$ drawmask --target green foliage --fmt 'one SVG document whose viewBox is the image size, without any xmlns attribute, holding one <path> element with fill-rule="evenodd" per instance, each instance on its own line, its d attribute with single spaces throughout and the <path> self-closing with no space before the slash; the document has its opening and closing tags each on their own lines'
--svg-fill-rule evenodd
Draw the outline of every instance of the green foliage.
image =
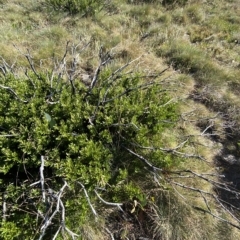
<svg viewBox="0 0 240 240">
<path fill-rule="evenodd" d="M 98 0 L 46 0 L 46 2 L 49 6 L 58 11 L 62 11 L 67 12 L 71 14 L 74 14 L 81 13 L 85 15 L 94 15 L 96 11 L 98 11 L 103 7 L 104 1 Z"/>
<path fill-rule="evenodd" d="M 90 91 L 79 81 L 75 81 L 75 92 L 69 84 L 63 80 L 54 79 L 50 82 L 46 74 L 32 75 L 26 79 L 8 75 L 1 78 L 1 85 L 9 87 L 9 92 L 4 88 L 0 88 L 1 99 L 0 104 L 0 130 L 1 134 L 0 143 L 0 173 L 3 179 L 1 185 L 14 207 L 8 209 L 7 221 L 3 222 L 1 230 L 7 240 L 6 230 L 10 226 L 13 232 L 10 236 L 32 236 L 33 229 L 41 223 L 35 217 L 31 220 L 31 215 L 23 212 L 35 212 L 40 209 L 44 212 L 45 207 L 42 202 L 38 200 L 41 193 L 40 188 L 32 188 L 24 182 L 33 182 L 39 179 L 40 156 L 45 156 L 45 177 L 51 178 L 51 187 L 57 191 L 61 188 L 62 183 L 61 179 L 65 179 L 71 187 L 65 195 L 66 207 L 66 212 L 70 213 L 66 220 L 75 229 L 88 218 L 89 206 L 84 195 L 80 195 L 81 188 L 76 184 L 79 180 L 88 190 L 90 196 L 94 199 L 93 190 L 97 187 L 108 187 L 107 198 L 120 201 L 137 198 L 142 202 L 146 202 L 143 192 L 135 183 L 133 179 L 148 173 L 146 166 L 140 159 L 126 149 L 130 149 L 145 158 L 157 167 L 167 169 L 176 163 L 176 158 L 169 153 L 163 152 L 158 148 L 164 144 L 161 136 L 165 129 L 173 127 L 177 118 L 176 104 L 171 101 L 168 93 L 155 82 L 151 83 L 143 82 L 141 74 L 130 74 L 119 76 L 115 79 L 111 79 L 111 71 L 105 69 L 99 77 L 98 84 Z M 32 200 L 26 204 L 21 203 L 21 194 Z M 19 229 L 25 226 L 28 231 L 19 233 Z M 56 219 L 52 229 L 58 224 L 60 220 Z M 149 145 L 153 149 L 145 149 Z M 80 211 L 81 215 L 75 214 Z M 21 204 L 21 210 L 18 209 Z"/>
<path fill-rule="evenodd" d="M 0 231 L 2 239 L 7 239 L 12 240 L 17 238 L 21 233 L 21 229 L 17 227 L 15 223 L 13 222 L 6 221 L 2 221 L 0 229 Z"/>
</svg>

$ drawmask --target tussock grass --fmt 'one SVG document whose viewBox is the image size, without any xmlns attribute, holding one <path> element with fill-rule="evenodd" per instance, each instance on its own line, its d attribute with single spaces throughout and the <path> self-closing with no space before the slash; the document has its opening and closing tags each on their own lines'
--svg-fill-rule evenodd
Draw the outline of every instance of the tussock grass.
<svg viewBox="0 0 240 240">
<path fill-rule="evenodd" d="M 221 83 L 221 84 L 230 80 L 228 74 L 215 63 L 211 61 L 211 60 L 207 53 L 195 46 L 189 45 L 188 43 L 180 41 L 174 41 L 164 45 L 157 50 L 156 54 L 159 56 L 166 57 L 169 64 L 173 64 L 176 69 L 180 69 L 187 73 L 193 74 L 195 78 L 199 81 L 200 84 L 208 83 L 212 83 L 216 84 Z"/>
<path fill-rule="evenodd" d="M 196 212 L 189 204 L 186 199 L 181 198 L 180 192 L 182 194 L 188 195 L 188 192 L 183 192 L 179 188 L 179 194 L 171 194 L 170 192 L 164 191 L 156 196 L 155 195 L 154 201 L 151 205 L 152 212 L 150 216 L 151 220 L 152 228 L 154 235 L 154 239 L 188 239 L 192 240 L 199 239 L 209 239 L 213 240 L 217 239 L 222 235 L 224 239 L 234 239 L 234 234 L 229 226 L 223 223 L 220 223 L 209 216 L 200 212 Z M 191 204 L 197 204 L 196 202 L 192 201 Z"/>
</svg>

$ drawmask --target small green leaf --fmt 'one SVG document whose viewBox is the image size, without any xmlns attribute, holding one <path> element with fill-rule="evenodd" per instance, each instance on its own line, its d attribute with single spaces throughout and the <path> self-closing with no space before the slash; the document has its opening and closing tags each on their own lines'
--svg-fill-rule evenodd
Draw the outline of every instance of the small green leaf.
<svg viewBox="0 0 240 240">
<path fill-rule="evenodd" d="M 49 124 L 50 128 L 54 128 L 53 127 L 56 123 L 57 122 L 53 119 L 51 117 L 48 113 L 44 112 L 45 117 Z"/>
<path fill-rule="evenodd" d="M 46 120 L 49 122 L 51 122 L 52 118 L 51 117 L 48 113 L 44 112 Z"/>
</svg>

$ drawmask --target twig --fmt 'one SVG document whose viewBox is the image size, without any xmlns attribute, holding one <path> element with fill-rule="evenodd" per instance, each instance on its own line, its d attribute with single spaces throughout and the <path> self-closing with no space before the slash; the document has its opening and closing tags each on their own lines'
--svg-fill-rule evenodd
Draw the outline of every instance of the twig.
<svg viewBox="0 0 240 240">
<path fill-rule="evenodd" d="M 177 174 L 186 173 L 190 173 L 194 176 L 198 176 L 197 177 L 206 181 L 214 185 L 215 187 L 220 188 L 229 192 L 233 193 L 237 195 L 240 195 L 240 192 L 236 191 L 237 190 L 233 188 L 229 186 L 228 186 L 224 183 L 219 182 L 209 178 L 208 178 L 203 175 L 208 175 L 206 174 L 200 174 L 195 172 L 191 170 L 182 170 L 180 171 L 172 171 L 169 173 Z M 222 177 L 224 175 L 217 175 L 218 177 Z"/>
<path fill-rule="evenodd" d="M 165 148 L 150 146 L 142 146 L 137 143 L 130 142 L 131 145 L 137 147 L 144 149 L 151 150 L 160 150 L 166 152 L 173 152 L 180 148 L 182 148 L 188 141 L 188 139 L 184 141 L 174 148 Z M 126 140 L 123 136 L 122 138 L 124 138 Z"/>
<path fill-rule="evenodd" d="M 53 206 L 53 202 L 57 196 L 57 203 L 55 211 L 52 214 L 48 219 L 48 214 L 50 211 L 46 214 L 44 221 L 44 223 L 40 229 L 40 230 L 42 233 L 39 238 L 39 240 L 41 240 L 45 234 L 46 231 L 50 224 L 51 224 L 52 220 L 56 214 L 60 211 L 60 205 L 62 209 L 62 223 L 65 223 L 65 209 L 63 204 L 61 200 L 61 197 L 65 188 L 66 187 L 68 186 L 66 181 L 64 181 L 64 185 L 63 186 L 60 190 L 58 194 L 55 196 L 51 196 L 53 197 L 53 200 L 51 202 Z"/>
<path fill-rule="evenodd" d="M 116 240 L 115 239 L 113 235 L 110 230 L 106 227 L 105 230 L 107 231 L 110 236 L 112 240 Z"/>
<path fill-rule="evenodd" d="M 42 200 L 45 204 L 46 200 L 45 192 L 44 181 L 44 172 L 43 174 L 44 170 L 44 160 L 45 160 L 44 156 L 41 156 L 41 161 L 40 174 L 40 178 L 42 193 Z"/>
<path fill-rule="evenodd" d="M 121 203 L 114 203 L 105 201 L 102 197 L 101 199 L 101 197 L 96 190 L 96 188 L 94 191 L 99 199 L 105 204 L 110 206 L 114 206 L 117 207 L 122 211 L 123 211 L 121 207 L 123 204 Z"/>
<path fill-rule="evenodd" d="M 159 150 L 164 152 L 168 152 L 174 154 L 182 156 L 180 157 L 191 158 L 198 158 L 205 161 L 206 163 L 207 161 L 202 156 L 193 154 L 189 154 L 178 151 L 176 150 L 184 146 L 188 141 L 188 139 L 178 145 L 177 147 L 173 148 L 163 148 L 159 147 L 149 146 L 148 147 L 142 146 L 136 143 L 130 142 L 131 145 L 144 149 L 153 150 L 153 151 L 158 149 Z"/>
<path fill-rule="evenodd" d="M 201 192 L 208 195 L 213 196 L 213 194 L 209 192 L 199 189 L 189 186 L 187 186 L 183 184 L 173 181 L 170 181 L 171 183 L 186 189 L 201 193 Z"/>
<path fill-rule="evenodd" d="M 150 167 L 153 172 L 157 171 L 155 170 L 161 171 L 163 170 L 151 164 L 147 159 L 140 155 L 134 152 L 126 147 L 124 147 L 126 150 L 132 154 L 137 157 L 143 162 Z"/>
<path fill-rule="evenodd" d="M 62 227 L 63 226 L 59 226 L 59 227 L 52 240 L 55 240 L 57 237 Z"/>
<path fill-rule="evenodd" d="M 204 193 L 200 192 L 201 195 L 204 200 L 205 204 L 206 205 L 208 210 L 209 210 L 210 213 L 211 211 L 211 210 L 209 206 L 208 202 L 206 198 L 203 194 Z"/>
<path fill-rule="evenodd" d="M 178 191 L 174 185 L 170 182 L 171 185 L 176 192 L 180 197 L 186 201 L 188 200 Z"/>
<path fill-rule="evenodd" d="M 141 58 L 142 58 L 143 55 L 140 56 L 136 58 L 131 61 L 127 62 L 126 64 L 114 71 L 111 75 L 107 80 L 107 81 L 113 78 L 113 75 L 114 77 L 117 73 L 121 72 L 127 67 L 133 63 Z"/>
<path fill-rule="evenodd" d="M 102 47 L 101 47 L 99 52 L 100 62 L 96 70 L 95 71 L 93 78 L 90 85 L 90 90 L 93 89 L 94 85 L 95 86 L 98 79 L 99 73 L 100 75 L 101 67 L 104 66 L 112 59 L 108 51 L 107 53 L 103 55 L 102 52 Z"/>
<path fill-rule="evenodd" d="M 117 75 L 120 71 L 121 72 L 127 67 L 133 63 L 141 58 L 142 56 L 139 57 L 133 60 L 128 62 L 124 65 L 119 68 L 112 73 L 112 74 L 104 81 L 108 83 L 108 87 L 105 92 L 104 95 L 102 102 L 105 102 L 105 100 L 109 91 L 111 87 L 113 82 L 115 82 L 114 80 L 118 79 L 117 78 L 116 74 Z M 116 76 L 116 78 L 113 77 Z M 108 81 L 111 80 L 111 82 Z"/>
<path fill-rule="evenodd" d="M 14 137 L 19 135 L 16 134 L 2 134 L 4 135 L 0 135 L 0 137 Z"/>
<path fill-rule="evenodd" d="M 7 196 L 5 190 L 2 194 L 2 219 L 5 220 L 6 220 L 7 207 L 6 202 L 6 198 Z"/>
<path fill-rule="evenodd" d="M 235 217 L 233 213 L 226 208 L 216 196 L 214 196 L 215 199 L 225 211 L 229 213 L 232 217 L 234 219 L 238 222 L 240 223 L 239 217 L 238 219 L 236 216 Z"/>
<path fill-rule="evenodd" d="M 14 44 L 12 45 L 24 56 L 25 56 L 30 66 L 30 67 L 35 75 L 36 75 L 39 80 L 40 78 L 40 76 L 37 72 L 34 66 L 34 64 L 32 56 L 31 57 L 29 49 L 27 49 L 27 54 L 22 53 L 20 49 Z"/>
<path fill-rule="evenodd" d="M 143 90 L 148 89 L 148 87 L 155 84 L 156 85 L 160 84 L 159 83 L 155 81 L 151 81 L 146 83 L 145 83 L 132 88 L 129 88 L 123 92 L 114 97 L 110 99 L 106 99 L 106 94 L 109 89 L 107 91 L 106 89 L 105 96 L 103 97 L 102 104 L 103 104 L 113 101 L 116 99 L 121 97 L 134 91 L 141 89 Z M 163 90 L 159 91 L 160 92 L 167 92 L 168 89 L 161 89 Z"/>
<path fill-rule="evenodd" d="M 70 234 L 73 240 L 76 238 L 74 237 L 79 237 L 79 235 L 73 232 L 69 229 L 67 227 L 63 228 Z"/>
<path fill-rule="evenodd" d="M 220 202 L 219 198 L 215 195 L 209 192 L 207 192 L 203 190 L 188 186 L 187 186 L 183 184 L 172 181 L 169 182 L 171 183 L 186 189 L 198 192 L 202 195 L 200 196 L 204 196 L 204 200 L 206 205 L 208 209 L 209 210 L 207 210 L 200 207 L 195 206 L 191 206 L 197 210 L 204 211 L 202 212 L 207 213 L 220 220 L 227 223 L 228 224 L 239 229 L 240 229 L 240 226 L 237 225 L 232 222 L 229 221 L 223 218 L 218 216 L 212 212 L 211 211 L 207 201 L 204 195 L 204 194 L 208 195 L 212 197 L 219 203 L 221 203 Z M 231 214 L 222 204 L 220 204 L 222 208 L 226 211 L 236 220 L 236 217 Z M 239 220 L 236 221 L 240 222 Z"/>
<path fill-rule="evenodd" d="M 38 78 L 39 80 L 40 78 L 40 77 L 36 70 L 34 66 L 34 63 L 30 54 L 29 48 L 28 50 L 27 48 L 28 54 L 25 54 L 25 56 L 27 59 L 29 63 L 31 68 L 34 73 Z"/>
<path fill-rule="evenodd" d="M 206 127 L 200 135 L 201 136 L 205 135 L 205 133 L 209 128 L 213 127 L 213 124 L 210 124 L 210 125 Z M 209 135 L 217 135 L 215 134 L 206 134 Z"/>
<path fill-rule="evenodd" d="M 33 183 L 28 186 L 32 187 L 40 183 L 41 183 L 40 179 L 39 181 Z"/>
<path fill-rule="evenodd" d="M 24 103 L 29 103 L 27 102 L 29 101 L 23 100 L 20 98 L 18 96 L 15 91 L 11 88 L 3 85 L 1 84 L 0 83 L 0 87 L 9 91 L 12 93 L 13 93 L 14 96 L 19 100 Z"/>
<path fill-rule="evenodd" d="M 240 229 L 240 226 L 237 225 L 232 222 L 230 222 L 230 221 L 218 216 L 217 215 L 213 213 L 208 210 L 195 206 L 191 206 L 195 209 L 201 211 L 205 213 L 207 213 L 211 215 L 215 218 L 232 226 L 238 229 Z"/>
<path fill-rule="evenodd" d="M 12 72 L 10 73 L 14 74 L 13 69 L 16 62 L 16 59 L 15 61 L 11 66 L 7 63 L 3 57 L 2 56 L 0 57 L 2 60 L 2 64 L 4 65 L 0 65 L 0 69 L 1 69 L 4 76 L 6 76 L 7 73 Z"/>
<path fill-rule="evenodd" d="M 97 216 L 98 215 L 96 211 L 91 203 L 90 199 L 86 190 L 85 187 L 81 182 L 77 181 L 78 184 L 81 185 L 82 189 L 83 189 L 87 200 L 90 207 L 92 211 L 96 218 Z"/>
</svg>

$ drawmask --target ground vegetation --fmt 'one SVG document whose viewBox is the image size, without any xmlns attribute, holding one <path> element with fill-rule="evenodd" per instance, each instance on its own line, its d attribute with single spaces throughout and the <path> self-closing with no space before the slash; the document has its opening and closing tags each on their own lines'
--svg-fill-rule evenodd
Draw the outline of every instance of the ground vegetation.
<svg viewBox="0 0 240 240">
<path fill-rule="evenodd" d="M 220 0 L 208 1 L 97 1 L 43 0 L 35 1 L 1 0 L 0 5 L 0 28 L 2 33 L 0 37 L 0 148 L 1 221 L 0 239 L 239 239 L 239 213 L 239 131 L 240 127 L 239 112 L 239 59 L 240 47 L 239 24 L 240 7 L 239 0 L 225 1 Z"/>
</svg>

